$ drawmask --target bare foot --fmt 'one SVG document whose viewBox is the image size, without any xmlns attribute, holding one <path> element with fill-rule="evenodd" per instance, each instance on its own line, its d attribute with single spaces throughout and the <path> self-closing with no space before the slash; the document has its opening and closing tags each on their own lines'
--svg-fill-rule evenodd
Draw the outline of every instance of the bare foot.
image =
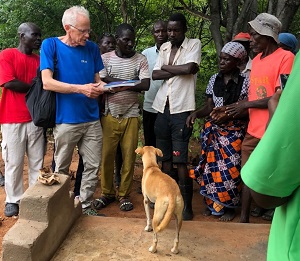
<svg viewBox="0 0 300 261">
<path fill-rule="evenodd" d="M 204 216 L 210 216 L 212 214 L 210 210 L 207 208 L 202 212 L 203 217 Z"/>
<path fill-rule="evenodd" d="M 235 212 L 235 211 L 236 210 L 232 209 L 227 208 L 225 214 L 220 217 L 219 220 L 225 222 L 232 221 L 236 215 Z"/>
<path fill-rule="evenodd" d="M 241 213 L 240 219 L 240 223 L 249 223 L 249 216 L 245 215 L 247 216 L 243 216 Z"/>
<path fill-rule="evenodd" d="M 240 223 L 249 223 L 250 221 L 249 222 L 250 214 L 250 208 L 248 208 L 242 205 L 242 207 L 240 217 Z"/>
</svg>

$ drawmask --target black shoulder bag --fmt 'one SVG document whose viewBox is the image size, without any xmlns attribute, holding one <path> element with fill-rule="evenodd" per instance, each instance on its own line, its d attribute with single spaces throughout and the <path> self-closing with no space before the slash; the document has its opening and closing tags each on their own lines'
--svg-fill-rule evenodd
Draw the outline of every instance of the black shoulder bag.
<svg viewBox="0 0 300 261">
<path fill-rule="evenodd" d="M 37 70 L 37 75 L 32 81 L 31 87 L 28 91 L 25 97 L 27 106 L 31 116 L 34 124 L 39 127 L 49 128 L 53 128 L 55 126 L 56 112 L 56 93 L 52 91 L 44 90 L 43 88 L 42 75 L 41 77 L 40 67 Z M 57 65 L 56 44 L 54 39 L 53 39 L 55 47 L 54 58 L 54 69 L 53 78 L 55 78 L 57 71 Z"/>
</svg>

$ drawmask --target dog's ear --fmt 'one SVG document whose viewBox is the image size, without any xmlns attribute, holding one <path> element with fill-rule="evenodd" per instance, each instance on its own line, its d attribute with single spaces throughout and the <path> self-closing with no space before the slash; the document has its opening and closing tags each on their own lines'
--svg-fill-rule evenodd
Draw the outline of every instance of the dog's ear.
<svg viewBox="0 0 300 261">
<path fill-rule="evenodd" d="M 143 148 L 142 147 L 138 147 L 135 151 L 136 155 L 137 154 L 143 155 Z"/>
<path fill-rule="evenodd" d="M 160 149 L 156 148 L 155 147 L 156 154 L 160 157 L 164 156 L 163 155 L 162 151 Z"/>
</svg>

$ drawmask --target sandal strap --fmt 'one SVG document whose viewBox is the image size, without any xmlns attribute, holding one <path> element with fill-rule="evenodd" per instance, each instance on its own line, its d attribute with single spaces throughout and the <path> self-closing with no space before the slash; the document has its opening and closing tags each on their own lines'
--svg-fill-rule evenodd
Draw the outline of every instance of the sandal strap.
<svg viewBox="0 0 300 261">
<path fill-rule="evenodd" d="M 114 199 L 116 198 L 111 197 L 113 198 L 104 197 L 106 196 L 102 196 L 99 198 L 94 200 L 93 204 L 95 209 L 99 210 L 107 206 L 116 200 Z"/>
<path fill-rule="evenodd" d="M 98 202 L 99 202 L 103 205 L 106 206 L 106 202 L 103 202 L 105 201 L 101 198 L 97 199 L 94 200 Z"/>
<path fill-rule="evenodd" d="M 120 206 L 129 205 L 134 205 L 130 202 L 123 202 L 123 204 L 122 202 Z"/>
<path fill-rule="evenodd" d="M 120 200 L 120 204 L 119 206 L 120 210 L 125 211 L 129 211 L 133 209 L 133 205 L 131 201 L 127 198 L 124 198 Z"/>
</svg>

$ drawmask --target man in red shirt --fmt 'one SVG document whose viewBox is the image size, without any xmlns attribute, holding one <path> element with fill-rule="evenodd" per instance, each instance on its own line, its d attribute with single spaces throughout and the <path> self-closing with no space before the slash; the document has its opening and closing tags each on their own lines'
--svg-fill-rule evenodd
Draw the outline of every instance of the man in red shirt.
<svg viewBox="0 0 300 261">
<path fill-rule="evenodd" d="M 25 98 L 26 93 L 31 86 L 30 84 L 35 75 L 40 62 L 39 56 L 33 53 L 33 50 L 39 50 L 41 43 L 41 31 L 35 24 L 27 22 L 20 25 L 18 29 L 19 43 L 18 48 L 7 48 L 0 53 L 0 85 L 2 88 L 2 96 L 0 104 L 0 119 L 2 135 L 2 155 L 5 165 L 5 179 L 6 201 L 4 214 L 8 217 L 18 215 L 19 211 L 19 203 L 24 191 L 23 178 L 24 156 L 27 154 L 29 171 L 28 172 L 28 180 L 29 186 L 33 185 L 36 181 L 39 174 L 39 169 L 43 167 L 44 145 L 43 128 L 37 127 L 33 124 L 31 117 L 26 105 Z"/>
<path fill-rule="evenodd" d="M 249 22 L 250 28 L 250 47 L 254 53 L 258 53 L 252 62 L 252 67 L 250 75 L 250 84 L 248 97 L 248 101 L 244 103 L 240 102 L 234 105 L 228 107 L 226 113 L 234 115 L 238 111 L 247 109 L 249 112 L 249 123 L 246 135 L 242 145 L 242 167 L 244 165 L 261 139 L 265 132 L 269 118 L 268 106 L 268 102 L 280 85 L 279 78 L 280 74 L 289 74 L 292 68 L 294 59 L 294 55 L 290 52 L 278 47 L 278 36 L 281 29 L 281 22 L 274 16 L 267 13 L 260 13 L 254 20 Z M 244 184 L 242 195 L 242 207 L 240 223 L 249 223 L 250 206 L 251 202 L 250 189 Z"/>
</svg>

